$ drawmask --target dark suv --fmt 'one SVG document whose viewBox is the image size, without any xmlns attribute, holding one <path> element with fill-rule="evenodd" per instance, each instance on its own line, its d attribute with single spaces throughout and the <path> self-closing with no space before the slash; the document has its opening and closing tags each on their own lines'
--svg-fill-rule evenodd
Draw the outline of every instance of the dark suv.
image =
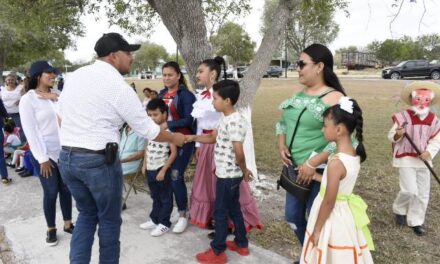
<svg viewBox="0 0 440 264">
<path fill-rule="evenodd" d="M 269 66 L 269 67 L 266 72 L 267 73 L 263 75 L 263 78 L 270 77 L 275 77 L 279 78 L 282 74 L 283 71 L 281 67 L 277 66 Z"/>
<path fill-rule="evenodd" d="M 407 61 L 403 61 L 397 65 L 398 66 L 383 69 L 382 74 L 382 78 L 387 79 L 399 79 L 407 77 L 428 77 L 435 80 L 440 80 L 440 64 L 431 64 L 425 60 L 409 60 Z"/>
</svg>

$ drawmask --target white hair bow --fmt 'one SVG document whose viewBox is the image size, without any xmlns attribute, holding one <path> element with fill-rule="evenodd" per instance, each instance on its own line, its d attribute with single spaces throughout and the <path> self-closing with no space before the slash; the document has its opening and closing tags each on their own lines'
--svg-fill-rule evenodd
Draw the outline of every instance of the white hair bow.
<svg viewBox="0 0 440 264">
<path fill-rule="evenodd" d="M 341 109 L 351 114 L 353 114 L 353 101 L 351 101 L 349 97 L 345 96 L 344 96 L 339 99 L 339 104 Z"/>
</svg>

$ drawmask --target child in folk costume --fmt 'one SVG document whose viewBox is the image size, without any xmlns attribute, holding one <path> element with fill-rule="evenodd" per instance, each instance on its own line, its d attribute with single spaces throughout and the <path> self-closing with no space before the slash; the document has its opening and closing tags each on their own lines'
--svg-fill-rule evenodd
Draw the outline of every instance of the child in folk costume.
<svg viewBox="0 0 440 264">
<path fill-rule="evenodd" d="M 360 197 L 352 193 L 360 168 L 360 163 L 367 159 L 363 143 L 363 121 L 362 112 L 356 101 L 347 97 L 341 97 L 339 103 L 329 108 L 323 113 L 324 119 L 323 133 L 327 141 L 336 141 L 338 151 L 330 157 L 322 178 L 321 188 L 319 194 L 315 199 L 309 217 L 300 262 L 313 264 L 324 263 L 342 263 L 346 264 L 353 263 L 373 263 L 370 251 L 375 249 L 367 226 L 369 220 L 366 214 L 367 205 Z M 350 135 L 355 132 L 358 145 L 356 149 L 353 148 Z"/>
<path fill-rule="evenodd" d="M 194 178 L 190 202 L 190 215 L 191 223 L 203 228 L 209 227 L 213 218 L 216 189 L 216 182 L 214 158 L 214 143 L 200 143 L 196 142 L 196 150 L 195 155 L 197 162 Z M 213 86 L 217 81 L 221 73 L 221 66 L 226 64 L 222 57 L 215 57 L 217 58 L 205 60 L 199 65 L 196 76 L 199 85 L 205 88 L 196 94 L 196 101 L 193 106 L 192 116 L 197 119 L 197 135 L 209 135 L 217 128 L 221 115 L 213 106 Z M 240 202 L 247 231 L 254 227 L 262 228 L 259 214 L 255 199 L 253 198 L 249 184 L 243 181 L 240 186 Z M 211 239 L 215 235 L 211 233 L 210 235 Z"/>
<path fill-rule="evenodd" d="M 430 173 L 423 161 L 427 161 L 432 167 L 432 160 L 439 150 L 440 146 L 440 120 L 430 110 L 430 106 L 438 102 L 440 94 L 440 85 L 429 81 L 415 81 L 409 85 L 401 92 L 401 100 L 412 107 L 399 113 L 394 114 L 392 118 L 394 123 L 388 135 L 389 140 L 393 143 L 393 166 L 399 168 L 400 180 L 400 190 L 393 204 L 393 211 L 395 215 L 396 225 L 403 226 L 406 224 L 411 227 L 416 234 L 420 236 L 425 235 L 426 231 L 423 225 L 428 204 L 430 191 Z M 421 153 L 420 157 L 408 139 L 403 136 L 405 132 L 414 143 Z"/>
</svg>

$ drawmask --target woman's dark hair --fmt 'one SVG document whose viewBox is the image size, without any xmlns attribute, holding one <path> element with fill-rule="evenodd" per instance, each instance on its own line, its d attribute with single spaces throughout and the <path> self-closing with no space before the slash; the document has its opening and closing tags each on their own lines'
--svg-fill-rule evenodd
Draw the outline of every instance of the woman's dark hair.
<svg viewBox="0 0 440 264">
<path fill-rule="evenodd" d="M 211 71 L 215 70 L 217 74 L 215 81 L 216 80 L 217 82 L 221 74 L 221 67 L 223 64 L 223 76 L 225 80 L 227 79 L 226 68 L 226 63 L 222 56 L 217 56 L 213 59 L 207 59 L 205 60 L 201 63 L 199 64 L 205 64 L 209 69 Z"/>
<path fill-rule="evenodd" d="M 29 78 L 29 82 L 27 86 L 27 90 L 26 91 L 32 90 L 37 88 L 39 80 L 40 76 L 41 78 L 42 73 L 34 75 L 30 77 Z"/>
<path fill-rule="evenodd" d="M 168 112 L 168 107 L 166 103 L 161 99 L 160 98 L 157 98 L 150 100 L 146 106 L 147 110 L 153 111 L 158 109 L 161 113 Z"/>
<path fill-rule="evenodd" d="M 183 85 L 182 84 L 186 87 L 187 87 L 186 81 L 178 63 L 174 61 L 169 61 L 162 66 L 162 71 L 165 68 L 172 68 L 174 69 L 176 73 L 180 74 L 179 83 L 179 85 Z"/>
<path fill-rule="evenodd" d="M 324 81 L 327 86 L 331 87 L 340 92 L 344 95 L 346 95 L 345 91 L 336 75 L 333 70 L 333 56 L 330 50 L 326 46 L 319 44 L 312 44 L 303 50 L 303 52 L 310 56 L 313 62 L 317 63 L 322 62 L 324 65 L 323 73 L 324 75 Z"/>
<path fill-rule="evenodd" d="M 333 121 L 336 125 L 341 123 L 344 124 L 351 136 L 351 134 L 356 130 L 356 138 L 358 142 L 358 145 L 356 149 L 356 153 L 360 156 L 362 162 L 366 160 L 367 156 L 365 148 L 363 142 L 363 120 L 362 111 L 358 104 L 356 100 L 350 98 L 349 100 L 353 102 L 353 113 L 350 113 L 342 109 L 341 108 L 340 104 L 333 105 L 333 106 L 325 110 L 322 117 L 326 117 L 331 114 Z"/>
<path fill-rule="evenodd" d="M 238 100 L 240 94 L 240 90 L 238 82 L 231 80 L 223 80 L 213 85 L 213 89 L 218 95 L 224 99 L 230 98 L 232 105 L 235 105 Z"/>
</svg>

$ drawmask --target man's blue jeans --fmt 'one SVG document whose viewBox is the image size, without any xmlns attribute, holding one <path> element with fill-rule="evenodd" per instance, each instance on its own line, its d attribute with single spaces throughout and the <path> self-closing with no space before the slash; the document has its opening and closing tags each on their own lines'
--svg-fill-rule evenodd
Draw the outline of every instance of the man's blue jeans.
<svg viewBox="0 0 440 264">
<path fill-rule="evenodd" d="M 188 202 L 186 185 L 184 179 L 184 174 L 187 167 L 191 159 L 194 149 L 195 145 L 194 141 L 190 143 L 187 143 L 182 146 L 178 148 L 178 154 L 176 159 L 173 163 L 171 170 L 172 187 L 177 206 L 180 213 L 185 213 L 187 210 L 187 206 Z"/>
<path fill-rule="evenodd" d="M 168 170 L 163 181 L 157 181 L 156 177 L 161 168 L 153 171 L 149 170 L 146 171 L 148 184 L 150 190 L 150 194 L 153 201 L 152 209 L 150 214 L 150 218 L 156 225 L 161 224 L 169 228 L 171 225 L 170 218 L 173 208 L 173 199 L 171 181 L 170 174 Z"/>
<path fill-rule="evenodd" d="M 104 155 L 86 153 L 74 152 L 66 150 L 61 150 L 59 161 L 59 166 L 63 180 L 69 188 L 75 200 L 79 214 L 71 241 L 70 250 L 70 263 L 75 264 L 90 263 L 92 246 L 97 225 L 99 224 L 99 228 L 98 232 L 100 251 L 100 259 L 99 263 L 119 263 L 120 249 L 120 230 L 122 221 L 121 216 L 123 179 L 121 166 L 118 159 L 112 164 L 106 164 Z"/>
<path fill-rule="evenodd" d="M 68 188 L 63 181 L 60 175 L 59 169 L 56 163 L 51 160 L 50 161 L 53 167 L 52 170 L 52 175 L 47 178 L 43 177 L 40 172 L 40 165 L 38 161 L 34 160 L 35 168 L 37 169 L 39 177 L 43 190 L 44 194 L 43 199 L 43 205 L 46 222 L 48 227 L 55 227 L 56 225 L 55 221 L 56 215 L 56 201 L 59 193 L 60 205 L 64 221 L 71 220 L 72 218 L 72 197 L 70 192 Z"/>
<path fill-rule="evenodd" d="M 320 183 L 312 180 L 311 187 L 311 192 L 308 200 L 306 204 L 300 201 L 294 196 L 287 192 L 286 193 L 285 214 L 286 220 L 293 229 L 302 246 L 304 240 L 306 227 L 307 226 L 306 213 L 310 212 L 313 202 L 317 195 L 319 191 L 320 187 Z"/>
<path fill-rule="evenodd" d="M 248 247 L 248 240 L 246 236 L 246 230 L 242 213 L 239 202 L 240 192 L 240 184 L 242 180 L 242 177 L 238 178 L 217 178 L 216 189 L 216 195 L 214 216 L 215 222 L 215 239 L 211 242 L 211 246 L 216 255 L 218 255 L 226 250 L 226 240 L 228 232 L 228 217 L 233 221 L 234 227 L 235 243 L 240 247 Z"/>
</svg>

